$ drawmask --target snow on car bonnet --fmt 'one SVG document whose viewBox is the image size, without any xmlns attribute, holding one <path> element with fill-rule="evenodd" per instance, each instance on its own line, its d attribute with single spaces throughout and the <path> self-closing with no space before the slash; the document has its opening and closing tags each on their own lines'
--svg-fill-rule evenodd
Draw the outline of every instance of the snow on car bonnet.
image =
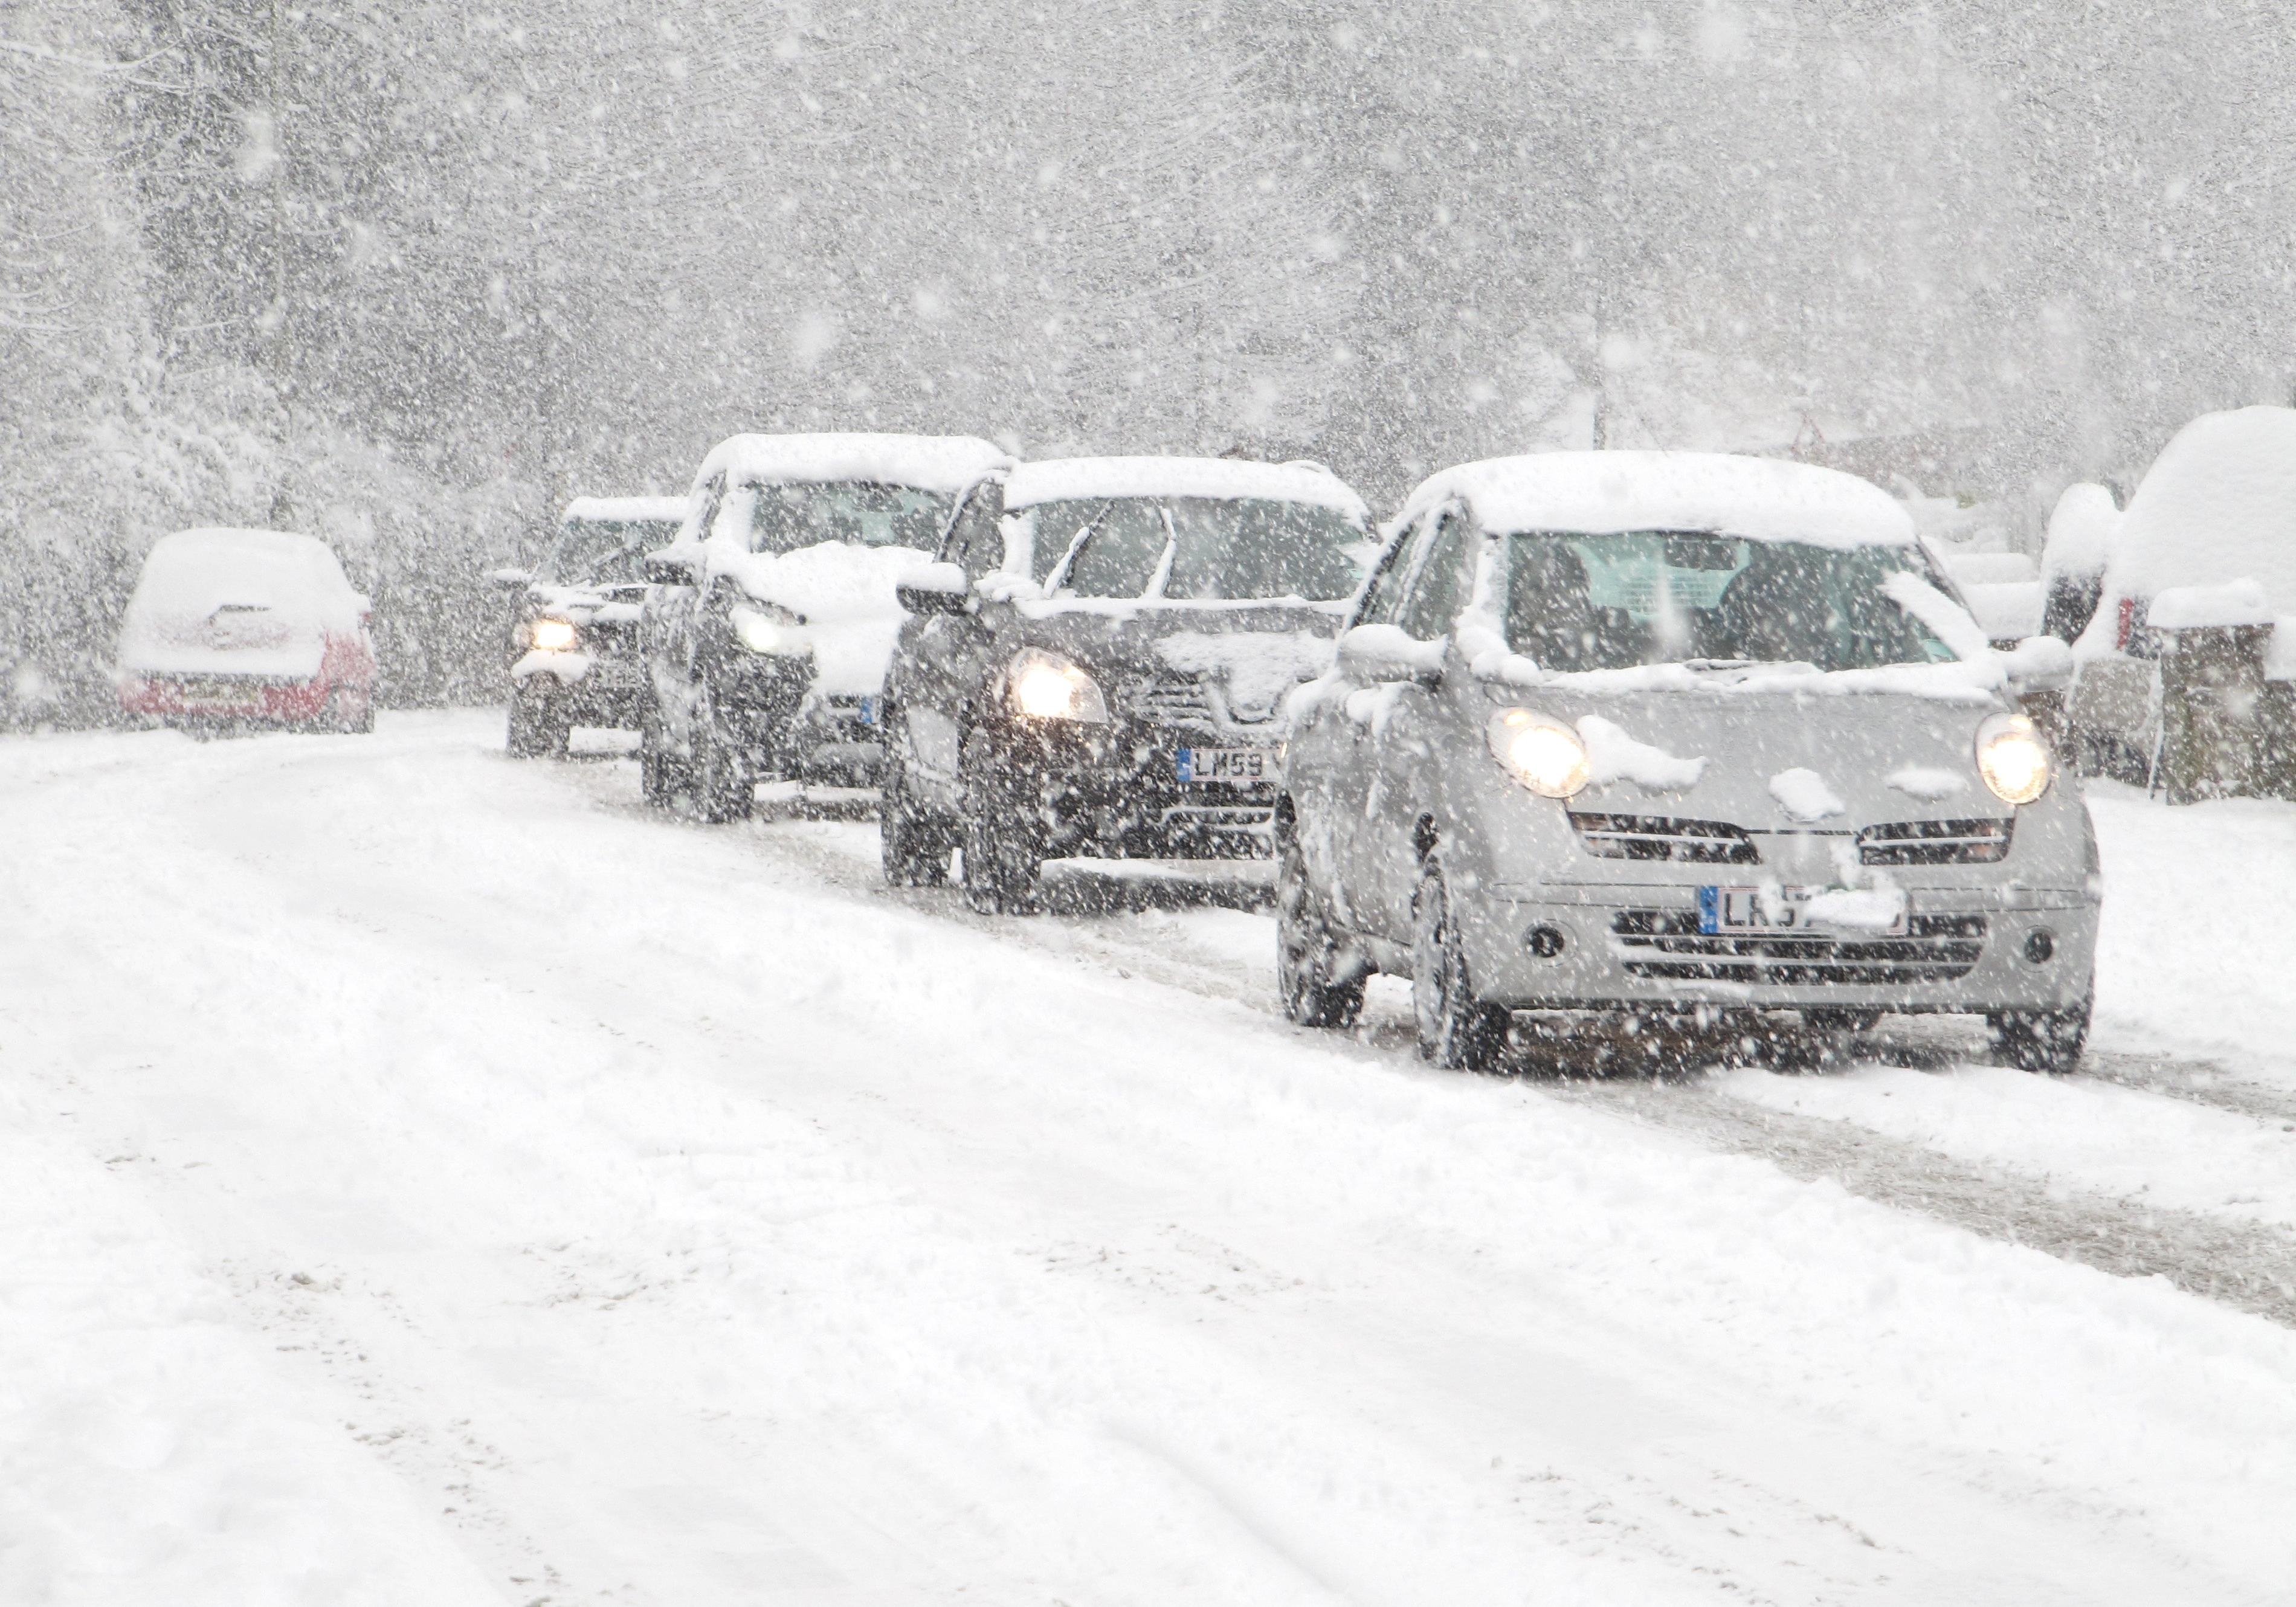
<svg viewBox="0 0 2296 1607">
<path fill-rule="evenodd" d="M 1419 485 L 1396 522 L 1407 523 L 1426 510 L 1456 499 L 1465 502 L 1484 530 L 1501 533 L 1549 530 L 1591 534 L 1654 530 L 1710 532 L 1755 540 L 1798 542 L 1832 547 L 1913 545 L 1916 530 L 1904 506 L 1875 486 L 1846 473 L 1792 461 L 1708 453 L 1621 450 L 1553 452 L 1478 462 L 1447 469 Z"/>
<path fill-rule="evenodd" d="M 834 432 L 739 435 L 720 442 L 705 458 L 696 477 L 697 488 L 724 471 L 731 481 L 765 484 L 863 482 L 909 487 L 942 493 L 960 491 L 990 472 L 1013 467 L 1012 455 L 987 440 L 968 437 Z"/>
<path fill-rule="evenodd" d="M 326 636 L 357 634 L 365 601 L 351 586 L 331 549 L 312 537 L 266 530 L 202 529 L 175 533 L 159 540 L 147 556 L 123 619 L 119 654 L 120 668 L 136 672 L 184 673 L 211 670 L 306 678 L 317 673 Z"/>
<path fill-rule="evenodd" d="M 1046 503 L 1116 497 L 1152 497 L 1280 501 L 1333 508 L 1360 521 L 1369 517 L 1361 498 L 1328 470 L 1308 463 L 1275 464 L 1226 459 L 1144 456 L 1114 456 L 1061 459 L 1024 463 L 1013 471 L 1004 488 L 1004 507 L 1013 511 Z"/>
<path fill-rule="evenodd" d="M 2121 599 L 2150 600 L 2172 588 L 2211 588 L 2229 603 L 2245 596 L 2222 588 L 2243 580 L 2257 584 L 2273 612 L 2296 611 L 2296 409 L 2254 406 L 2202 415 L 2177 432 L 2147 471 L 2120 517 L 2120 531 L 2106 574 L 2103 600 L 2083 641 L 2111 638 L 2118 630 Z M 2242 619 L 2208 619 L 2188 608 L 2177 616 L 2185 625 L 2244 623 L 2256 610 L 2242 608 Z"/>
</svg>

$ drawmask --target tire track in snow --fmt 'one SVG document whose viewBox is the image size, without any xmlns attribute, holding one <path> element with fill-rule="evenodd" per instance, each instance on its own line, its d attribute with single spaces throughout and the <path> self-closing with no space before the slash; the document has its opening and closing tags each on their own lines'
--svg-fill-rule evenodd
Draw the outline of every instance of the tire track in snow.
<svg viewBox="0 0 2296 1607">
<path fill-rule="evenodd" d="M 1972 1165 L 1848 1122 L 1782 1112 L 1734 1102 L 1693 1074 L 1520 1082 L 1526 1095 L 1554 1098 L 1690 1138 L 1712 1151 L 1762 1157 L 1802 1181 L 1831 1179 L 1855 1195 L 2124 1277 L 2162 1276 L 2183 1291 L 2296 1328 L 2296 1236 L 2280 1229 L 2065 1188 L 1999 1168 Z M 1119 915 L 1077 907 L 1096 890 L 1133 911 L 1229 902 L 1166 884 L 1078 876 L 1047 916 L 1019 918 L 978 915 L 953 890 L 891 889 L 862 860 L 816 838 L 772 828 L 795 812 L 783 810 L 752 825 L 739 838 L 745 848 L 856 895 L 891 901 L 942 920 L 1272 1016 L 1276 1004 L 1268 986 L 1192 951 L 1182 934 L 1124 924 Z M 2296 1119 L 2296 1097 L 2252 1083 L 2191 1080 L 2207 1062 L 2092 1051 L 2089 1071 L 2146 1092 L 2210 1104 L 2260 1120 Z M 1409 1039 L 1393 1023 L 1373 1021 L 1344 1043 L 1383 1058 L 1406 1049 Z M 1892 1060 L 1943 1065 L 1965 1057 L 1946 1044 L 1890 1045 Z M 590 789 L 607 807 L 643 815 L 611 778 L 597 775 Z"/>
</svg>

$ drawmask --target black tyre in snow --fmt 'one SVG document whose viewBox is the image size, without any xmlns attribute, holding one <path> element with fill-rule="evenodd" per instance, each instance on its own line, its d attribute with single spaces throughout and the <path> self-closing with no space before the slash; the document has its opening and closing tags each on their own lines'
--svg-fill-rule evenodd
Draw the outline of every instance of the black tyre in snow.
<svg viewBox="0 0 2296 1607">
<path fill-rule="evenodd" d="M 718 717 L 712 701 L 705 695 L 696 712 L 693 728 L 690 791 L 695 815 L 708 824 L 725 824 L 750 817 L 753 810 L 755 781 L 744 747 Z"/>
<path fill-rule="evenodd" d="M 914 801 L 907 783 L 905 734 L 896 720 L 889 720 L 881 776 L 880 828 L 882 868 L 888 884 L 903 887 L 939 886 L 948 880 L 948 860 L 956 844 L 947 823 Z"/>
<path fill-rule="evenodd" d="M 513 696 L 509 708 L 506 749 L 511 758 L 564 758 L 568 753 L 571 725 L 556 712 L 549 699 L 521 693 Z"/>
<path fill-rule="evenodd" d="M 1414 898 L 1413 995 L 1417 1045 L 1421 1057 L 1445 1068 L 1482 1070 L 1496 1068 L 1505 1052 L 1510 1017 L 1505 1010 L 1485 1003 L 1476 994 L 1439 864 L 1431 859 L 1423 866 Z"/>
<path fill-rule="evenodd" d="M 1279 849 L 1275 898 L 1277 942 L 1277 977 L 1283 1009 L 1288 1019 L 1300 1026 L 1345 1029 L 1357 1020 L 1366 987 L 1361 975 L 1344 980 L 1334 980 L 1333 971 L 1338 955 L 1329 926 L 1308 878 L 1304 851 L 1288 832 Z"/>
<path fill-rule="evenodd" d="M 2063 1011 L 1995 1013 L 1988 1016 L 1997 1054 L 2005 1062 L 2018 1069 L 2038 1073 L 2061 1074 L 2076 1070 L 2080 1061 L 2093 1013 L 2094 980 L 2079 1006 Z"/>
<path fill-rule="evenodd" d="M 667 739 L 656 712 L 650 709 L 641 721 L 639 759 L 642 799 L 650 807 L 668 809 L 686 784 L 686 766 L 668 750 Z"/>
<path fill-rule="evenodd" d="M 963 824 L 963 887 L 969 906 L 982 914 L 1027 914 L 1040 908 L 1043 850 L 1041 829 L 1035 809 L 987 772 L 991 758 L 984 738 L 976 736 L 967 746 L 962 771 L 964 810 Z"/>
</svg>

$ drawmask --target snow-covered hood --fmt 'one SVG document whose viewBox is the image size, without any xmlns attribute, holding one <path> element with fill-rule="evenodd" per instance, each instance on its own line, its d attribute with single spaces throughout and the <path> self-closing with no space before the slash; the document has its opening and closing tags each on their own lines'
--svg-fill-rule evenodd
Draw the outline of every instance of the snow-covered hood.
<svg viewBox="0 0 2296 1607">
<path fill-rule="evenodd" d="M 748 597 L 793 611 L 803 619 L 816 659 L 815 691 L 824 696 L 874 695 L 882 690 L 905 613 L 898 601 L 897 586 L 903 576 L 931 562 L 931 554 L 907 546 L 867 547 L 853 544 L 824 543 L 782 554 L 745 553 L 714 540 L 709 544 L 710 573 L 730 576 Z"/>
<path fill-rule="evenodd" d="M 591 624 L 635 626 L 638 621 L 645 587 L 638 583 L 607 586 L 585 586 L 537 582 L 529 588 L 529 596 L 537 611 L 556 618 L 564 618 L 578 625 Z"/>
<path fill-rule="evenodd" d="M 1107 686 L 1136 680 L 1193 679 L 1216 692 L 1218 706 L 1239 723 L 1259 724 L 1273 720 L 1293 689 L 1329 668 L 1344 605 L 1284 603 L 1173 603 L 1105 605 L 1081 599 L 1021 605 L 1029 643 L 1062 651 Z"/>
<path fill-rule="evenodd" d="M 2011 705 L 1995 696 L 1963 701 L 1885 692 L 1848 696 L 1795 685 L 1795 677 L 1756 678 L 1705 691 L 1603 684 L 1600 676 L 1560 676 L 1536 688 L 1486 681 L 1484 692 L 1493 709 L 1518 704 L 1574 726 L 1586 743 L 1595 780 L 1573 801 L 1573 808 L 1726 821 L 1751 830 L 1848 830 L 1881 821 L 1998 816 L 2011 812 L 1988 791 L 1976 767 L 1974 741 L 1980 722 Z"/>
</svg>

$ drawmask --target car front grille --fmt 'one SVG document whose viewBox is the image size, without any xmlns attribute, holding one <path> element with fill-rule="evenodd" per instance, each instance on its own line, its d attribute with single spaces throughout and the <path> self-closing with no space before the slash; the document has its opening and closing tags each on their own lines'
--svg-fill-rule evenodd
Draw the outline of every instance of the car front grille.
<svg viewBox="0 0 2296 1607">
<path fill-rule="evenodd" d="M 1730 823 L 1642 816 L 1572 812 L 1570 819 L 1588 852 L 1603 858 L 1717 864 L 1759 864 L 1759 853 L 1746 831 Z"/>
<path fill-rule="evenodd" d="M 1913 915 L 1903 936 L 1837 936 L 1809 932 L 1702 933 L 1695 910 L 1632 909 L 1620 912 L 1611 922 L 1611 934 L 1631 975 L 1657 980 L 1710 980 L 1774 986 L 1883 986 L 1950 981 L 1968 975 L 1981 957 L 1988 928 L 1985 916 L 1972 914 Z"/>
<path fill-rule="evenodd" d="M 1179 726 L 1214 729 L 1220 725 L 1209 694 L 1201 684 L 1191 679 L 1144 682 L 1132 688 L 1127 703 L 1133 717 L 1155 726 Z"/>
<path fill-rule="evenodd" d="M 2005 858 L 2010 848 L 2014 822 L 2013 817 L 1900 822 L 1869 826 L 1857 833 L 1857 842 L 1860 861 L 1866 865 L 1903 865 L 1996 863 Z"/>
</svg>

